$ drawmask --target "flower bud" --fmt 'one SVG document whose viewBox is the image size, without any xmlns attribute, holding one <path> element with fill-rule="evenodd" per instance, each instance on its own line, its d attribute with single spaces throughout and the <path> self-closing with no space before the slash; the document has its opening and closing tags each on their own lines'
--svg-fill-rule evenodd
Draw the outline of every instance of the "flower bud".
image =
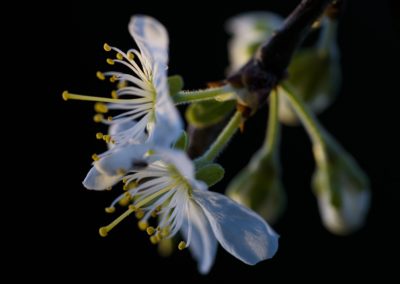
<svg viewBox="0 0 400 284">
<path fill-rule="evenodd" d="M 346 152 L 337 144 L 327 145 L 327 150 L 319 145 L 314 145 L 314 153 L 316 160 L 318 166 L 314 175 L 312 185 L 317 198 L 320 213 L 322 221 L 325 227 L 331 232 L 338 235 L 347 235 L 356 231 L 362 227 L 366 218 L 370 204 L 370 192 L 368 179 L 350 155 Z M 331 139 L 329 143 L 335 143 Z"/>
<path fill-rule="evenodd" d="M 264 157 L 260 151 L 255 154 L 250 162 L 230 183 L 227 190 L 227 195 L 237 202 L 255 211 L 270 223 L 276 222 L 283 212 L 286 204 L 286 197 L 280 176 L 280 169 L 278 161 L 269 155 Z"/>
</svg>

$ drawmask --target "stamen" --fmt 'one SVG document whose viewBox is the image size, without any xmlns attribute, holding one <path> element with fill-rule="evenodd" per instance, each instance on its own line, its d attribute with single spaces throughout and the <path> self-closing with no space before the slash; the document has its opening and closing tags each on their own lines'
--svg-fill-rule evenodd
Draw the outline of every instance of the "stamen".
<svg viewBox="0 0 400 284">
<path fill-rule="evenodd" d="M 149 225 L 148 225 L 147 221 L 139 221 L 138 224 L 139 229 L 143 231 L 145 231 Z"/>
<path fill-rule="evenodd" d="M 146 228 L 146 231 L 148 235 L 153 235 L 154 234 L 156 230 L 154 229 L 155 228 L 150 226 Z"/>
<path fill-rule="evenodd" d="M 108 108 L 107 105 L 106 105 L 103 103 L 97 102 L 94 106 L 95 111 L 99 113 L 106 113 L 108 112 Z"/>
<path fill-rule="evenodd" d="M 103 73 L 99 71 L 98 72 L 97 70 L 96 75 L 99 80 L 105 80 L 105 77 Z"/>
<path fill-rule="evenodd" d="M 133 60 L 134 58 L 134 53 L 133 52 L 129 52 L 128 51 L 127 56 L 129 60 Z"/>
<path fill-rule="evenodd" d="M 117 218 L 111 223 L 108 225 L 100 228 L 99 231 L 100 236 L 104 237 L 108 235 L 108 231 L 109 232 L 123 220 L 127 217 L 132 213 L 134 212 L 136 208 L 133 206 L 129 206 L 128 210 L 127 210 Z"/>
<path fill-rule="evenodd" d="M 186 247 L 186 243 L 183 241 L 181 241 L 178 245 L 178 249 L 181 250 L 185 249 Z"/>
<path fill-rule="evenodd" d="M 111 97 L 114 99 L 118 99 L 118 95 L 116 91 L 114 89 L 111 93 Z"/>
<path fill-rule="evenodd" d="M 110 51 L 112 50 L 110 46 L 106 43 L 104 43 L 103 47 L 105 51 L 109 52 Z"/>
<path fill-rule="evenodd" d="M 120 89 L 121 89 L 128 86 L 128 85 L 127 81 L 119 81 L 117 85 L 117 88 Z"/>
<path fill-rule="evenodd" d="M 103 121 L 104 118 L 102 114 L 95 114 L 93 118 L 94 122 L 98 123 Z M 103 138 L 104 140 L 104 137 Z"/>
<path fill-rule="evenodd" d="M 150 242 L 155 245 L 159 243 L 159 240 L 156 235 L 154 235 L 150 237 Z"/>
<path fill-rule="evenodd" d="M 121 53 L 117 53 L 116 56 L 118 60 L 123 60 L 124 57 L 123 56 Z"/>
<path fill-rule="evenodd" d="M 112 75 L 109 80 L 110 80 L 111 83 L 113 83 L 117 81 L 117 77 L 114 75 Z"/>
<path fill-rule="evenodd" d="M 66 101 L 70 99 L 76 100 L 91 101 L 97 102 L 112 103 L 119 103 L 123 104 L 127 103 L 131 103 L 134 101 L 131 99 L 123 99 L 111 98 L 99 97 L 82 95 L 70 93 L 68 91 L 64 91 L 62 94 L 63 99 Z"/>
<path fill-rule="evenodd" d="M 94 153 L 91 157 L 92 157 L 93 161 L 98 161 L 100 159 L 98 155 Z"/>
<path fill-rule="evenodd" d="M 96 139 L 100 139 L 98 140 L 102 139 L 104 135 L 102 134 L 104 133 L 99 132 L 97 133 L 96 134 Z"/>
<path fill-rule="evenodd" d="M 139 219 L 143 218 L 145 214 L 143 210 L 142 209 L 138 209 L 136 213 L 135 214 L 136 218 Z"/>
<path fill-rule="evenodd" d="M 111 206 L 113 207 L 109 207 L 105 208 L 105 212 L 110 214 L 115 212 L 116 208 L 115 210 L 115 207 Z"/>
<path fill-rule="evenodd" d="M 112 59 L 111 58 L 107 58 L 106 61 L 109 65 L 114 65 L 115 63 L 116 62 Z"/>
</svg>

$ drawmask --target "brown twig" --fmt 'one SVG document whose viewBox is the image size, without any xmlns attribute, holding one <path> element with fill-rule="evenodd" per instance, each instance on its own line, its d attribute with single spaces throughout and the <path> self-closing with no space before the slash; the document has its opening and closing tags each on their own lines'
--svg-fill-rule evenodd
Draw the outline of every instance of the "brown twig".
<svg viewBox="0 0 400 284">
<path fill-rule="evenodd" d="M 242 98 L 245 105 L 249 107 L 254 112 L 261 106 L 265 104 L 270 92 L 280 81 L 286 77 L 287 69 L 293 54 L 310 30 L 312 25 L 323 13 L 329 4 L 333 4 L 338 1 L 333 0 L 303 0 L 287 18 L 284 23 L 281 29 L 276 32 L 271 38 L 260 46 L 253 58 L 238 71 L 227 79 L 228 82 L 237 88 L 246 90 Z"/>
</svg>

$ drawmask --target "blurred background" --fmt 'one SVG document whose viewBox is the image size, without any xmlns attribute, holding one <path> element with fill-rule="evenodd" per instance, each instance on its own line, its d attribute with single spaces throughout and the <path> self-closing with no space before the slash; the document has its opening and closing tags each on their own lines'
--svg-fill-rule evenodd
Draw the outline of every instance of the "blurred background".
<svg viewBox="0 0 400 284">
<path fill-rule="evenodd" d="M 48 71 L 40 82 L 43 112 L 38 117 L 49 122 L 37 128 L 35 132 L 46 139 L 39 146 L 39 157 L 49 164 L 45 180 L 39 175 L 41 206 L 35 211 L 41 214 L 39 221 L 26 221 L 39 233 L 24 240 L 34 242 L 25 253 L 41 264 L 34 273 L 43 278 L 49 270 L 66 279 L 103 279 L 114 283 L 124 278 L 132 282 L 143 276 L 151 282 L 198 283 L 231 279 L 244 279 L 264 282 L 292 277 L 299 279 L 329 279 L 362 278 L 377 274 L 383 278 L 393 273 L 389 259 L 396 256 L 399 196 L 400 188 L 398 138 L 398 108 L 393 99 L 398 95 L 399 23 L 398 5 L 384 1 L 346 1 L 339 28 L 339 44 L 342 56 L 343 83 L 338 100 L 319 117 L 326 127 L 356 159 L 371 179 L 373 195 L 371 210 L 365 228 L 349 237 L 338 237 L 327 232 L 321 224 L 315 198 L 310 189 L 310 182 L 314 167 L 310 143 L 302 127 L 284 127 L 281 148 L 284 184 L 287 190 L 288 204 L 286 213 L 274 228 L 281 235 L 279 251 L 275 257 L 254 267 L 246 266 L 219 248 L 215 266 L 207 277 L 199 275 L 188 251 L 176 252 L 169 258 L 160 257 L 146 235 L 138 230 L 135 218 L 128 218 L 103 239 L 98 234 L 98 228 L 109 223 L 116 215 L 105 214 L 104 210 L 119 192 L 94 192 L 85 190 L 81 183 L 90 167 L 92 154 L 104 151 L 106 146 L 95 138 L 95 132 L 106 129 L 92 121 L 93 104 L 85 102 L 62 102 L 61 95 L 63 90 L 91 95 L 107 96 L 111 86 L 95 77 L 96 70 L 109 70 L 105 60 L 107 56 L 102 48 L 104 41 L 125 50 L 134 45 L 126 28 L 132 14 L 148 14 L 160 20 L 168 29 L 170 36 L 170 74 L 180 74 L 185 78 L 185 89 L 204 88 L 207 82 L 223 79 L 225 70 L 228 65 L 227 44 L 228 36 L 224 29 L 224 22 L 230 17 L 246 11 L 269 10 L 284 16 L 288 15 L 299 1 L 243 1 L 237 4 L 226 4 L 207 1 L 146 1 L 126 0 L 92 4 L 63 1 L 43 6 L 43 15 L 37 16 L 40 27 L 26 30 L 29 45 L 40 41 L 44 60 L 39 64 Z M 246 165 L 252 154 L 261 145 L 264 134 L 267 112 L 263 110 L 249 120 L 244 133 L 237 135 L 218 161 L 227 168 L 224 180 L 212 189 L 222 193 L 230 178 Z"/>
</svg>

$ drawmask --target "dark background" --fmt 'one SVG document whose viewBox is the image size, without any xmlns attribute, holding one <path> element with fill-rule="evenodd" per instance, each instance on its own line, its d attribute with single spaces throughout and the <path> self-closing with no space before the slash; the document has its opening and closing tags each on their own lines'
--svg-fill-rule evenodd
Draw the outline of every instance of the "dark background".
<svg viewBox="0 0 400 284">
<path fill-rule="evenodd" d="M 373 195 L 372 206 L 365 228 L 350 237 L 338 237 L 330 234 L 321 225 L 315 200 L 309 185 L 314 166 L 308 137 L 301 128 L 283 128 L 282 156 L 285 186 L 288 194 L 288 208 L 282 220 L 274 227 L 281 236 L 279 251 L 275 257 L 254 267 L 246 266 L 220 249 L 214 266 L 207 277 L 198 275 L 195 264 L 187 251 L 175 252 L 171 258 L 162 259 L 143 233 L 138 231 L 135 218 L 128 218 L 105 238 L 98 236 L 98 228 L 110 222 L 116 216 L 104 214 L 104 210 L 118 193 L 85 191 L 81 183 L 90 166 L 92 153 L 104 151 L 104 144 L 95 140 L 95 134 L 102 127 L 92 122 L 93 108 L 92 103 L 78 102 L 63 102 L 61 96 L 62 90 L 95 95 L 108 95 L 110 86 L 95 79 L 96 70 L 108 70 L 105 61 L 106 55 L 102 48 L 104 41 L 126 50 L 134 44 L 126 28 L 131 15 L 140 13 L 154 16 L 166 26 L 170 34 L 170 74 L 183 74 L 187 90 L 205 87 L 206 83 L 224 78 L 224 70 L 228 63 L 226 50 L 227 36 L 223 27 L 227 18 L 241 12 L 261 9 L 275 11 L 285 17 L 299 1 L 245 1 L 239 4 L 222 4 L 218 9 L 213 2 L 172 1 L 162 4 L 156 2 L 131 0 L 106 2 L 90 5 L 64 1 L 60 3 L 43 6 L 43 14 L 33 15 L 40 27 L 26 30 L 27 44 L 41 49 L 34 57 L 40 60 L 29 67 L 30 74 L 40 76 L 37 86 L 41 111 L 37 111 L 38 126 L 27 130 L 36 133 L 38 150 L 31 154 L 50 165 L 44 170 L 34 165 L 32 170 L 40 172 L 34 180 L 40 199 L 31 213 L 39 213 L 39 217 L 25 217 L 26 231 L 22 238 L 28 249 L 22 251 L 17 261 L 39 265 L 31 274 L 42 278 L 54 274 L 61 279 L 105 279 L 116 282 L 123 278 L 137 282 L 139 275 L 147 277 L 151 282 L 165 281 L 179 283 L 205 282 L 213 280 L 242 279 L 266 282 L 291 277 L 298 279 L 322 279 L 317 273 L 323 274 L 325 279 L 354 277 L 361 278 L 378 275 L 383 279 L 394 272 L 390 258 L 396 258 L 399 196 L 400 185 L 398 140 L 393 135 L 398 132 L 398 108 L 394 100 L 398 92 L 398 7 L 385 1 L 349 1 L 343 13 L 339 33 L 339 41 L 342 53 L 343 85 L 338 99 L 320 118 L 323 123 L 356 158 L 371 178 Z M 264 133 L 266 112 L 263 111 L 248 121 L 244 135 L 237 135 L 219 161 L 227 168 L 226 178 L 212 190 L 222 192 L 229 179 L 245 165 L 253 153 L 261 144 Z M 35 67 L 46 69 L 45 73 L 36 74 Z"/>
</svg>

